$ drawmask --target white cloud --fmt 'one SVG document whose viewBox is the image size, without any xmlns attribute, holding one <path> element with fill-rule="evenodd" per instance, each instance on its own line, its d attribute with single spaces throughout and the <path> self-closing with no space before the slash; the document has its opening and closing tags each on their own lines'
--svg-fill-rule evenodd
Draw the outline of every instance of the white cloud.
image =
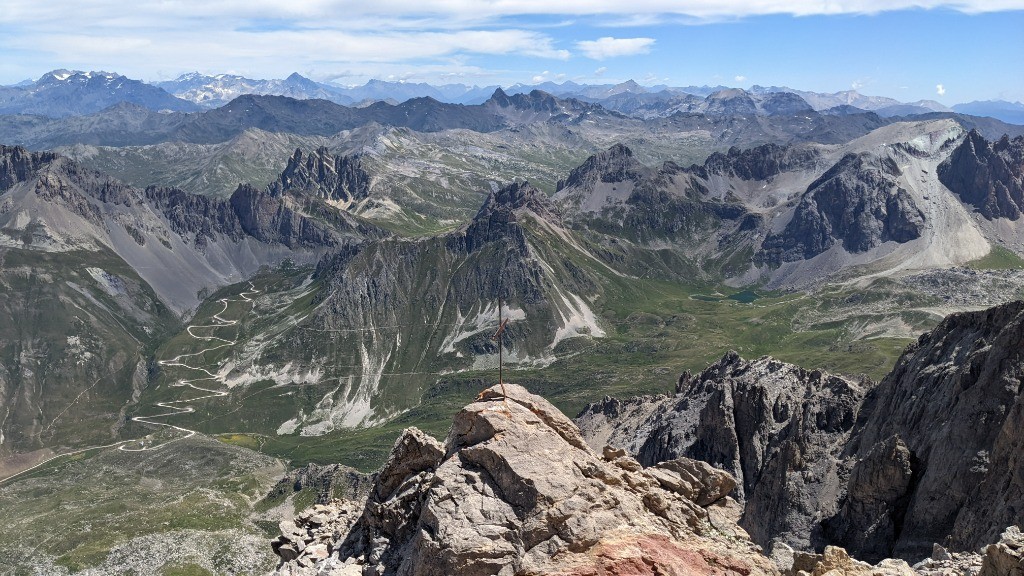
<svg viewBox="0 0 1024 576">
<path fill-rule="evenodd" d="M 571 44 L 562 28 L 587 17 L 591 25 L 636 25 L 663 22 L 695 24 L 769 14 L 864 14 L 894 10 L 943 8 L 969 13 L 1024 9 L 1024 0 L 848 0 L 824 2 L 820 0 L 618 0 L 491 0 L 377 0 L 370 2 L 347 0 L 172 0 L 88 0 L 3 0 L 0 12 L 0 54 L 0 76 L 14 82 L 56 67 L 112 70 L 139 78 L 174 75 L 201 67 L 206 72 L 235 70 L 259 77 L 286 75 L 293 70 L 318 70 L 324 76 L 350 73 L 361 78 L 367 69 L 373 75 L 396 71 L 402 73 L 428 66 L 449 67 L 454 71 L 467 70 L 465 58 L 483 55 L 512 55 L 564 61 L 572 56 L 567 47 L 595 59 L 646 53 L 655 41 L 650 38 L 604 38 Z M 479 57 L 476 63 L 503 74 L 519 73 L 522 67 L 499 71 Z M 547 24 L 539 16 L 558 21 Z"/>
<path fill-rule="evenodd" d="M 943 84 L 937 84 L 936 87 L 936 91 L 937 95 L 941 96 L 945 95 L 946 91 L 946 90 Z"/>
<path fill-rule="evenodd" d="M 120 0 L 95 0 L 88 2 L 73 0 L 5 0 L 0 21 L 25 22 L 29 20 L 52 19 L 94 21 L 98 19 L 159 24 L 160 19 L 177 18 L 198 20 L 213 18 L 304 21 L 313 24 L 328 22 L 338 24 L 370 16 L 393 26 L 400 20 L 414 19 L 423 24 L 425 19 L 438 18 L 446 21 L 479 22 L 501 17 L 531 15 L 589 16 L 620 16 L 634 22 L 651 22 L 649 15 L 677 15 L 701 18 L 741 17 L 770 14 L 812 15 L 819 14 L 866 14 L 897 10 L 946 8 L 967 13 L 978 13 L 1024 9 L 1024 0 L 845 0 L 841 2 L 823 2 L 819 0 L 648 0 L 625 2 L 618 0 L 505 0 L 498 2 L 481 2 L 477 0 L 378 0 L 374 2 L 354 2 L 350 0 L 224 0 L 213 2 L 205 0 L 136 0 L 128 10 Z"/>
<path fill-rule="evenodd" d="M 603 66 L 598 68 L 594 71 L 594 76 L 600 77 L 604 75 L 607 71 L 607 67 Z"/>
<path fill-rule="evenodd" d="M 733 80 L 740 83 L 745 81 L 746 79 L 747 78 L 743 75 L 736 75 Z"/>
<path fill-rule="evenodd" d="M 138 32 L 121 35 L 95 34 L 85 31 L 74 33 L 48 33 L 38 36 L 20 36 L 0 39 L 0 50 L 31 50 L 43 45 L 59 66 L 89 69 L 104 68 L 127 74 L 140 70 L 147 70 L 157 61 L 162 69 L 193 70 L 198 62 L 210 70 L 220 72 L 227 69 L 274 71 L 285 75 L 300 62 L 308 62 L 311 54 L 317 56 L 317 65 L 323 69 L 343 69 L 353 65 L 412 62 L 426 58 L 452 59 L 461 54 L 505 55 L 514 54 L 553 59 L 568 59 L 568 50 L 556 48 L 551 38 L 537 32 L 521 30 L 465 30 L 450 32 L 416 32 L 394 31 L 382 34 L 341 32 L 330 30 L 282 30 L 256 33 L 234 30 L 213 34 L 205 30 L 186 29 L 165 32 L 158 40 Z M 136 73 L 135 77 L 151 75 Z"/>
<path fill-rule="evenodd" d="M 542 73 L 532 76 L 531 81 L 536 84 L 542 83 L 548 81 L 561 82 L 565 80 L 567 74 L 561 73 L 553 73 L 545 69 Z"/>
<path fill-rule="evenodd" d="M 577 48 L 586 56 L 593 59 L 600 60 L 613 57 L 628 56 L 648 53 L 655 40 L 651 38 L 625 38 L 603 37 L 596 40 L 581 41 L 576 44 Z"/>
</svg>

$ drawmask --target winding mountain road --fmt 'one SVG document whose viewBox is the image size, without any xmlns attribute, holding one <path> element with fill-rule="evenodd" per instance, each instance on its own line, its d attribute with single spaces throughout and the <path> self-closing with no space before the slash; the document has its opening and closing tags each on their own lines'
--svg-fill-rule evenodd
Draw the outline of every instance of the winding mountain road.
<svg viewBox="0 0 1024 576">
<path fill-rule="evenodd" d="M 231 303 L 244 301 L 251 304 L 254 300 L 250 297 L 260 292 L 249 282 L 250 290 L 239 293 L 240 299 L 221 298 L 217 301 L 224 307 L 210 318 L 214 323 L 202 325 L 190 325 L 186 329 L 189 335 L 198 340 L 213 342 L 219 342 L 219 344 L 194 352 L 179 355 L 171 359 L 158 361 L 159 365 L 186 369 L 206 374 L 202 377 L 184 380 L 180 380 L 171 385 L 177 387 L 188 387 L 207 394 L 187 399 L 156 403 L 155 405 L 171 411 L 153 415 L 132 417 L 132 421 L 151 425 L 161 426 L 182 432 L 184 436 L 146 448 L 144 444 L 139 448 L 128 447 L 128 442 L 120 445 L 119 449 L 125 451 L 144 451 L 158 449 L 172 442 L 196 435 L 197 431 L 164 422 L 154 421 L 156 419 L 194 412 L 195 408 L 190 403 L 209 398 L 226 396 L 229 392 L 196 385 L 196 382 L 219 379 L 217 374 L 205 368 L 192 366 L 181 360 L 185 358 L 200 356 L 209 352 L 234 345 L 238 341 L 221 338 L 217 336 L 197 334 L 194 330 L 215 329 L 236 325 L 239 321 L 221 317 L 228 309 Z"/>
</svg>

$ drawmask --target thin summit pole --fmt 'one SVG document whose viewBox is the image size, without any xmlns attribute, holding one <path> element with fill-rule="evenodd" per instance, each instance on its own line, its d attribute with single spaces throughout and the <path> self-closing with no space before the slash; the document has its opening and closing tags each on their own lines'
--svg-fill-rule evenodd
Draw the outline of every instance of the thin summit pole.
<svg viewBox="0 0 1024 576">
<path fill-rule="evenodd" d="M 504 396 L 503 377 L 503 339 L 502 337 L 504 328 L 503 319 L 502 302 L 499 298 L 498 307 L 499 333 L 498 348 L 499 346 L 499 383 L 502 387 L 502 391 Z"/>
<path fill-rule="evenodd" d="M 503 307 L 502 301 L 499 297 L 498 306 L 498 311 L 499 327 L 492 337 L 492 340 L 497 342 L 499 350 L 499 384 L 501 388 L 504 402 L 506 406 L 506 410 L 508 410 L 507 403 L 507 397 L 504 385 L 503 376 L 503 337 L 508 321 L 503 315 L 502 307 Z"/>
</svg>

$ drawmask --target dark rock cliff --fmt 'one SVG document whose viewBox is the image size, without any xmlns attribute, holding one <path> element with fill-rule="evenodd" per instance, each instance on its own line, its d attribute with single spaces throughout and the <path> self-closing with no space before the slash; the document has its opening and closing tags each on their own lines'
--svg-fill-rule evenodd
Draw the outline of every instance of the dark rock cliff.
<svg viewBox="0 0 1024 576">
<path fill-rule="evenodd" d="M 39 153 L 30 152 L 21 147 L 4 146 L 0 144 L 0 192 L 5 191 L 17 183 L 25 181 L 43 166 L 57 159 L 58 155 L 49 152 Z"/>
<path fill-rule="evenodd" d="M 290 159 L 285 169 L 277 180 L 270 184 L 269 189 L 272 195 L 279 196 L 285 193 L 307 194 L 326 200 L 345 203 L 365 198 L 369 195 L 370 183 L 370 175 L 362 168 L 360 160 L 357 156 L 341 156 L 333 155 L 325 148 L 320 148 L 313 152 L 305 154 L 298 148 Z"/>
<path fill-rule="evenodd" d="M 560 190 L 569 187 L 588 188 L 599 182 L 619 182 L 640 180 L 645 168 L 634 156 L 629 148 L 621 144 L 615 144 L 606 151 L 600 152 L 590 157 L 581 165 L 573 169 L 565 179 L 558 182 L 556 188 Z"/>
<path fill-rule="evenodd" d="M 745 505 L 741 525 L 761 544 L 767 546 L 775 538 L 805 546 L 816 544 L 814 531 L 816 516 L 829 507 L 828 497 L 845 485 L 848 468 L 835 462 L 833 446 L 842 444 L 852 430 L 868 382 L 856 382 L 818 371 L 809 371 L 765 356 L 749 363 L 732 352 L 696 376 L 684 375 L 679 382 L 676 395 L 620 401 L 608 398 L 585 409 L 576 419 L 590 442 L 624 447 L 646 465 L 681 456 L 702 460 L 733 473 L 739 481 L 735 494 Z"/>
<path fill-rule="evenodd" d="M 809 186 L 796 208 L 792 218 L 781 233 L 767 235 L 754 260 L 774 267 L 786 262 L 812 258 L 838 244 L 851 253 L 862 253 L 888 241 L 903 243 L 920 237 L 925 225 L 924 216 L 908 192 L 897 185 L 901 170 L 892 158 L 879 158 L 864 154 L 847 154 L 834 166 Z"/>
<path fill-rule="evenodd" d="M 1024 303 L 1016 302 L 983 311 L 951 315 L 907 350 L 892 371 L 865 399 L 854 437 L 844 453 L 872 476 L 889 477 L 879 484 L 889 494 L 874 498 L 886 504 L 876 507 L 872 517 L 859 514 L 853 501 L 838 516 L 836 537 L 843 543 L 858 543 L 857 529 L 867 524 L 892 523 L 892 531 L 858 547 L 865 558 L 889 555 L 914 556 L 928 553 L 933 542 L 946 542 L 958 549 L 973 548 L 995 540 L 1004 527 L 1020 522 L 1020 511 L 1024 509 L 1024 478 L 1017 463 L 1024 447 L 1024 398 L 1020 392 L 1024 373 Z M 896 442 L 897 449 L 879 448 Z M 909 463 L 911 475 L 904 472 Z M 890 470 L 902 470 L 893 476 Z"/>
<path fill-rule="evenodd" d="M 744 180 L 768 180 L 783 172 L 812 165 L 819 155 L 814 149 L 783 146 L 776 144 L 766 144 L 743 150 L 732 146 L 726 153 L 716 152 L 711 154 L 702 167 L 691 168 L 705 179 L 711 174 L 718 174 L 738 177 Z"/>
<path fill-rule="evenodd" d="M 976 208 L 987 220 L 1003 217 L 1013 220 L 1019 219 L 1024 209 L 1024 137 L 1019 136 L 1011 140 L 1006 136 L 995 142 L 988 142 L 977 130 L 971 130 L 962 142 L 938 168 L 938 175 L 941 182 L 960 197 L 962 201 Z"/>
</svg>

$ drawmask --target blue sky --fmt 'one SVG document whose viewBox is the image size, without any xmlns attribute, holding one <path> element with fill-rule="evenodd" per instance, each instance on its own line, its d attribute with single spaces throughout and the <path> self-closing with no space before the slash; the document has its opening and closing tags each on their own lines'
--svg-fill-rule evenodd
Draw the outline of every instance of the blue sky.
<svg viewBox="0 0 1024 576">
<path fill-rule="evenodd" d="M 11 84 L 57 68 L 112 71 L 147 80 L 168 79 L 189 71 L 237 73 L 256 78 L 283 77 L 294 71 L 313 78 L 351 85 L 373 78 L 441 83 L 456 82 L 481 85 L 565 81 L 611 83 L 632 79 L 646 85 L 776 85 L 825 92 L 851 89 L 911 101 L 928 98 L 947 104 L 983 99 L 1024 100 L 1024 0 L 962 0 L 953 4 L 938 0 L 755 0 L 744 2 L 733 0 L 406 0 L 305 0 L 139 1 L 129 5 L 118 0 L 5 0 L 0 17 L 0 84 Z"/>
</svg>

